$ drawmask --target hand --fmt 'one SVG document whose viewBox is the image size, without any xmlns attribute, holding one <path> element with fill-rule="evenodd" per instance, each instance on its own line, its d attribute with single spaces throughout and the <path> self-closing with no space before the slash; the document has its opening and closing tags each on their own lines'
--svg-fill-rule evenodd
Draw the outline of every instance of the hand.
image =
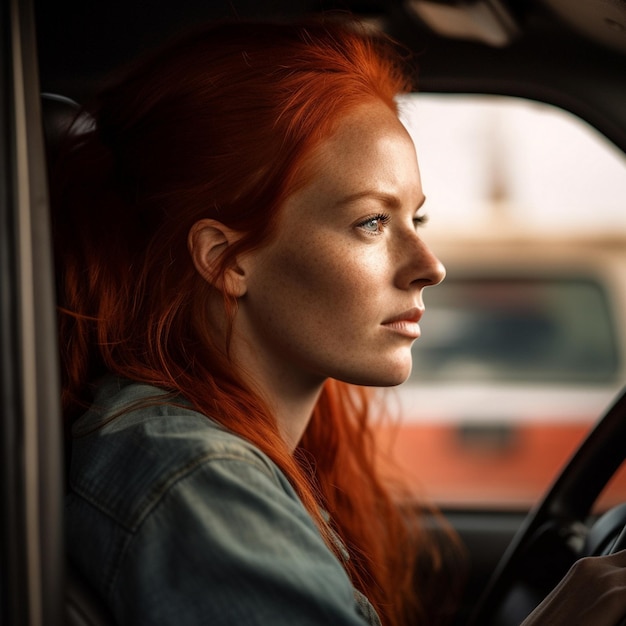
<svg viewBox="0 0 626 626">
<path fill-rule="evenodd" d="M 573 565 L 567 574 L 555 588 L 533 612 L 524 621 L 521 626 L 620 626 L 626 622 L 626 550 L 607 556 L 582 558 Z"/>
</svg>

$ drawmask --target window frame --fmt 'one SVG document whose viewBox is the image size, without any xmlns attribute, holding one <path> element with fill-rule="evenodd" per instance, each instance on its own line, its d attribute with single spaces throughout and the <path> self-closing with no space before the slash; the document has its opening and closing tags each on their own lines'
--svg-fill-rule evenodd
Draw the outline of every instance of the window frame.
<svg viewBox="0 0 626 626">
<path fill-rule="evenodd" d="M 0 428 L 1 437 L 0 490 L 2 499 L 0 547 L 1 623 L 34 626 L 56 626 L 61 624 L 64 577 L 64 553 L 62 523 L 63 480 L 54 286 L 35 35 L 32 2 L 13 0 L 0 4 L 0 273 Z"/>
</svg>

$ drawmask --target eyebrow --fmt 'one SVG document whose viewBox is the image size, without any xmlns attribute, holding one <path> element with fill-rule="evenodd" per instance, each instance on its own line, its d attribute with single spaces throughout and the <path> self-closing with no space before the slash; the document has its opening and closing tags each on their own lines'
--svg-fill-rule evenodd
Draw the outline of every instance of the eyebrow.
<svg viewBox="0 0 626 626">
<path fill-rule="evenodd" d="M 365 198 L 372 198 L 380 201 L 391 208 L 397 208 L 400 203 L 399 199 L 395 195 L 373 190 L 365 190 L 347 196 L 339 200 L 336 204 L 338 206 L 346 205 Z M 417 212 L 424 204 L 426 200 L 426 196 L 422 196 L 416 207 Z"/>
</svg>

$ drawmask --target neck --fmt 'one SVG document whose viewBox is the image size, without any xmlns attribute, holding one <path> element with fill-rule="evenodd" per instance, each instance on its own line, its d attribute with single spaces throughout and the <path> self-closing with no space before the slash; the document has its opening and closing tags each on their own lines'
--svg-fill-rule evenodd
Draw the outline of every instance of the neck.
<svg viewBox="0 0 626 626">
<path fill-rule="evenodd" d="M 308 388 L 295 389 L 291 386 L 285 385 L 284 380 L 278 381 L 278 385 L 266 384 L 263 390 L 267 396 L 271 407 L 273 409 L 280 433 L 289 450 L 293 453 L 307 427 L 322 389 L 322 383 Z"/>
<path fill-rule="evenodd" d="M 298 367 L 267 346 L 249 326 L 239 310 L 234 322 L 229 346 L 224 346 L 225 351 L 240 370 L 249 386 L 260 395 L 274 415 L 281 436 L 292 454 L 298 444 L 310 420 L 324 383 L 325 378 Z M 221 328 L 225 337 L 226 321 L 223 316 L 223 310 L 219 301 L 213 308 L 215 328 Z"/>
<path fill-rule="evenodd" d="M 251 388 L 257 391 L 267 403 L 275 418 L 281 435 L 291 452 L 295 450 L 310 420 L 324 383 L 324 378 L 319 376 L 306 375 L 283 362 L 271 362 L 267 354 L 262 356 L 252 346 L 233 335 L 230 351 L 231 356 L 242 369 Z"/>
<path fill-rule="evenodd" d="M 316 378 L 306 380 L 286 368 L 272 367 L 265 363 L 258 363 L 252 354 L 248 354 L 244 360 L 238 362 L 246 364 L 245 369 L 251 387 L 259 392 L 272 411 L 277 423 L 280 434 L 292 454 L 298 444 L 310 420 L 323 386 L 323 379 Z"/>
</svg>

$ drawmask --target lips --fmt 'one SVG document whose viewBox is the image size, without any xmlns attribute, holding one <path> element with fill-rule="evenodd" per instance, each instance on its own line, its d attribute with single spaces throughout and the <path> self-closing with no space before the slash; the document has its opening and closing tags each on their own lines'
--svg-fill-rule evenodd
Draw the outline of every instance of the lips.
<svg viewBox="0 0 626 626">
<path fill-rule="evenodd" d="M 420 328 L 418 323 L 424 312 L 424 310 L 416 307 L 385 320 L 382 324 L 382 326 L 411 339 L 418 339 L 421 333 Z"/>
<path fill-rule="evenodd" d="M 424 309 L 415 307 L 388 319 L 382 322 L 383 325 L 387 325 L 394 324 L 400 322 L 418 323 L 423 315 L 424 313 Z"/>
</svg>

